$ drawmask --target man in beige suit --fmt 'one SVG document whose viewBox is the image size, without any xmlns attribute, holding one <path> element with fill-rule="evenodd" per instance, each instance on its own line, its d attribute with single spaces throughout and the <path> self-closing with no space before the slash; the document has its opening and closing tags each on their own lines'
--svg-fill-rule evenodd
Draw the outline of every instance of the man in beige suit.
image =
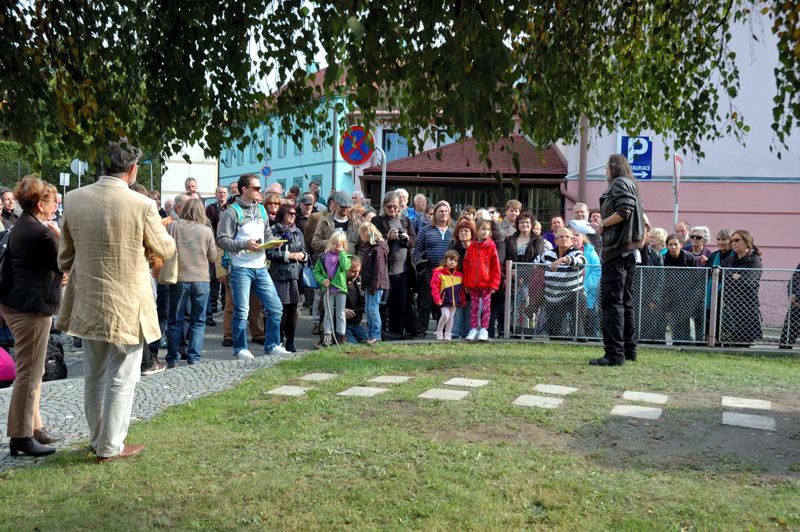
<svg viewBox="0 0 800 532">
<path fill-rule="evenodd" d="M 124 445 L 133 405 L 135 383 L 140 379 L 140 367 L 144 345 L 161 337 L 146 255 L 146 249 L 165 260 L 175 255 L 175 244 L 162 225 L 155 202 L 129 189 L 136 179 L 141 151 L 123 141 L 110 143 L 106 174 L 94 184 L 69 192 L 66 197 L 58 259 L 59 269 L 70 274 L 59 317 L 58 327 L 69 334 L 83 339 L 85 382 L 85 412 L 91 435 L 91 444 L 100 462 L 133 456 L 145 448 L 140 445 Z"/>
</svg>

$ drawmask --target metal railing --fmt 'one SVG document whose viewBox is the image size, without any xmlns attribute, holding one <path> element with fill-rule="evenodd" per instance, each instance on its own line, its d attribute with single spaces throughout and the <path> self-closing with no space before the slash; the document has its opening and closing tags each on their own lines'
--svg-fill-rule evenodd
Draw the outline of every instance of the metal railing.
<svg viewBox="0 0 800 532">
<path fill-rule="evenodd" d="M 633 283 L 634 311 L 637 337 L 641 343 L 659 343 L 677 345 L 742 346 L 756 344 L 794 344 L 800 332 L 800 273 L 793 270 L 637 266 Z M 579 282 L 564 283 L 562 278 L 546 274 L 547 265 L 507 262 L 506 269 L 505 337 L 536 337 L 585 341 L 602 341 L 601 325 L 602 318 L 600 274 L 601 266 L 585 266 L 580 271 Z M 789 296 L 797 293 L 797 302 L 791 306 Z"/>
</svg>

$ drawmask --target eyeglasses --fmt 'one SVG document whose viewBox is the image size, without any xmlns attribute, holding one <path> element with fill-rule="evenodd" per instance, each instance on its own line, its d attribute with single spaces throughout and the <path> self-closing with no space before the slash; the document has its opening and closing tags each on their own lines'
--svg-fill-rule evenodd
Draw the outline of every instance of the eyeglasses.
<svg viewBox="0 0 800 532">
<path fill-rule="evenodd" d="M 689 237 L 693 240 L 702 240 L 703 238 L 703 236 L 699 235 L 692 235 Z"/>
<path fill-rule="evenodd" d="M 287 215 L 292 216 L 296 216 L 296 212 L 294 211 L 289 211 L 288 210 Z"/>
<path fill-rule="evenodd" d="M 733 238 L 729 241 L 733 243 L 737 242 L 741 242 L 744 241 L 740 238 Z"/>
<path fill-rule="evenodd" d="M 271 201 L 266 203 L 268 204 L 266 205 L 281 205 L 281 202 L 279 201 Z"/>
<path fill-rule="evenodd" d="M 261 190 L 261 186 L 246 186 L 242 188 L 247 188 L 252 190 L 259 191 Z"/>
</svg>

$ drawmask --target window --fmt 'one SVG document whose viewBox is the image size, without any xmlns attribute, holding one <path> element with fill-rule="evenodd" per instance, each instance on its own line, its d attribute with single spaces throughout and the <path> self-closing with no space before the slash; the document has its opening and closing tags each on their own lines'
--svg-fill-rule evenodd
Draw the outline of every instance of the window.
<svg viewBox="0 0 800 532">
<path fill-rule="evenodd" d="M 269 128 L 265 127 L 263 131 L 263 145 L 265 160 L 269 161 L 272 157 L 272 136 L 271 132 Z"/>
<path fill-rule="evenodd" d="M 292 179 L 292 186 L 298 186 L 302 192 L 303 186 L 304 176 L 297 176 Z"/>
<path fill-rule="evenodd" d="M 249 162 L 254 163 L 258 162 L 258 139 L 255 138 L 250 141 L 249 147 Z"/>
<path fill-rule="evenodd" d="M 387 161 L 390 161 L 402 158 L 407 157 L 409 153 L 407 140 L 395 131 L 391 130 L 383 130 L 382 139 L 382 147 L 386 154 Z"/>
<path fill-rule="evenodd" d="M 299 144 L 295 142 L 294 145 L 294 154 L 297 155 L 302 155 L 303 153 L 304 145 L 303 147 L 304 140 L 304 136 L 301 135 L 300 139 Z"/>
<path fill-rule="evenodd" d="M 223 165 L 227 167 L 231 167 L 233 163 L 234 158 L 234 154 L 233 149 L 229 147 L 224 150 L 222 157 L 222 161 Z"/>
<path fill-rule="evenodd" d="M 316 175 L 312 175 L 309 183 L 312 181 L 318 183 L 319 185 L 320 195 L 321 199 L 323 196 L 327 197 L 324 192 L 323 189 L 323 177 L 320 173 Z"/>
<path fill-rule="evenodd" d="M 315 127 L 313 136 L 312 141 L 312 151 L 316 152 L 320 152 L 322 148 L 322 141 L 318 127 Z"/>
<path fill-rule="evenodd" d="M 237 165 L 242 166 L 244 163 L 244 149 L 237 149 Z"/>
<path fill-rule="evenodd" d="M 441 147 L 452 143 L 457 141 L 457 138 L 451 136 L 447 134 L 445 130 L 440 129 L 436 131 L 435 141 L 436 147 Z"/>
<path fill-rule="evenodd" d="M 278 142 L 279 147 L 278 148 L 278 157 L 281 158 L 285 158 L 287 155 L 287 140 L 288 139 L 279 137 Z"/>
</svg>

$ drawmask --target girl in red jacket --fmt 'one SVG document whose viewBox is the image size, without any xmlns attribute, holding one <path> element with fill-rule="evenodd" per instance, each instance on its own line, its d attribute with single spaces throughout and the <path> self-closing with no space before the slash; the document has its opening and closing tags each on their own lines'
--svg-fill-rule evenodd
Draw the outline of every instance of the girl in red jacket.
<svg viewBox="0 0 800 532">
<path fill-rule="evenodd" d="M 471 329 L 465 339 L 484 341 L 488 341 L 488 331 L 491 309 L 491 295 L 499 288 L 500 280 L 500 266 L 497 251 L 492 238 L 492 228 L 490 220 L 480 221 L 478 228 L 477 241 L 473 241 L 467 249 L 463 262 L 463 285 L 471 297 L 472 302 L 471 311 Z"/>
<path fill-rule="evenodd" d="M 431 281 L 431 291 L 433 300 L 437 306 L 441 307 L 441 316 L 437 325 L 436 336 L 437 340 L 451 340 L 456 308 L 465 306 L 466 301 L 462 291 L 462 275 L 458 268 L 459 253 L 454 250 L 448 250 L 444 255 L 442 262 L 439 267 L 433 270 Z"/>
</svg>

